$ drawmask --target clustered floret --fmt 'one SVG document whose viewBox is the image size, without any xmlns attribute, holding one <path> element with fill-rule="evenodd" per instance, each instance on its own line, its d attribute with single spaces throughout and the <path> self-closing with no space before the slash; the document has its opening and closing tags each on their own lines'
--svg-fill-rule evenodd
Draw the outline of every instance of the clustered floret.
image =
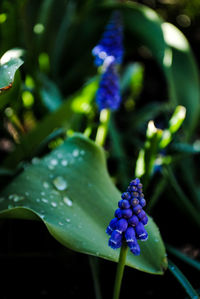
<svg viewBox="0 0 200 299">
<path fill-rule="evenodd" d="M 146 241 L 148 238 L 148 234 L 144 226 L 148 223 L 148 218 L 143 208 L 146 204 L 146 200 L 144 199 L 144 195 L 142 191 L 142 185 L 139 179 L 137 178 L 130 182 L 127 191 L 122 194 L 121 199 L 118 203 L 118 208 L 115 212 L 115 217 L 110 222 L 106 230 L 106 234 L 110 235 L 109 243 L 108 243 L 111 248 L 116 249 L 122 247 L 122 242 L 126 242 L 131 251 L 135 255 L 140 255 L 140 248 L 137 240 Z"/>
<path fill-rule="evenodd" d="M 109 22 L 104 31 L 102 38 L 97 46 L 91 51 L 95 58 L 94 62 L 96 66 L 102 66 L 102 75 L 96 97 L 96 99 L 99 110 L 105 109 L 110 108 L 108 109 L 114 110 L 118 109 L 121 101 L 120 88 L 119 78 L 118 71 L 118 65 L 121 64 L 123 57 L 123 42 L 122 44 L 123 36 L 123 30 L 120 12 L 118 11 L 114 11 Z"/>
</svg>

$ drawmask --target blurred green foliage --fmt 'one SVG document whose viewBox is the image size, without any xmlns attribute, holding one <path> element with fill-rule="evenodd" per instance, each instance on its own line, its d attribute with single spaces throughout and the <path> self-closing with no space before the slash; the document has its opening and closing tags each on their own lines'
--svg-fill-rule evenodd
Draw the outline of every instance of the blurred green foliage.
<svg viewBox="0 0 200 299">
<path fill-rule="evenodd" d="M 124 43 L 125 49 L 124 62 L 120 70 L 121 78 L 121 91 L 123 100 L 120 109 L 111 115 L 105 149 L 109 174 L 116 186 L 123 191 L 132 177 L 136 175 L 142 179 L 147 196 L 148 212 L 152 214 L 158 225 L 165 240 L 177 247 L 184 247 L 188 241 L 196 247 L 200 224 L 199 219 L 200 208 L 199 141 L 200 92 L 199 87 L 199 64 L 200 58 L 198 54 L 199 28 L 198 20 L 200 4 L 198 0 L 188 1 L 169 0 L 151 1 L 102 1 L 48 0 L 39 1 L 19 0 L 2 0 L 0 4 L 0 54 L 1 58 L 0 71 L 0 188 L 8 190 L 12 180 L 19 180 L 24 174 L 23 170 L 33 158 L 45 156 L 65 142 L 65 139 L 78 132 L 94 140 L 99 124 L 99 114 L 95 102 L 95 94 L 98 87 L 99 75 L 94 66 L 91 51 L 98 41 L 113 9 L 119 9 L 123 15 L 124 29 Z M 149 268 L 156 266 L 153 258 L 144 270 L 151 272 Z M 177 269 L 176 278 L 185 279 Z M 182 284 L 189 289 L 188 294 L 193 291 L 188 283 Z M 56 238 L 60 240 L 61 233 L 56 231 Z M 89 167 L 91 162 L 88 158 L 85 168 Z M 2 59 L 10 52 L 8 60 Z M 65 240 L 65 245 L 70 246 L 70 242 Z M 14 190 L 14 181 L 11 192 L 19 192 Z M 90 194 L 89 202 L 94 200 Z M 96 181 L 97 194 L 99 186 Z M 84 247 L 83 252 L 89 252 Z"/>
</svg>

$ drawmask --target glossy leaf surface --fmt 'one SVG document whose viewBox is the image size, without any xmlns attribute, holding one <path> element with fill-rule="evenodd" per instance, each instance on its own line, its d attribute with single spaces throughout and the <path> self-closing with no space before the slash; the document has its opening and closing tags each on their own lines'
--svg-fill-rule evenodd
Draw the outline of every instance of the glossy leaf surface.
<svg viewBox="0 0 200 299">
<path fill-rule="evenodd" d="M 117 203 L 120 199 L 120 193 L 113 184 L 106 169 L 106 165 L 104 153 L 95 143 L 81 136 L 80 134 L 69 139 L 61 146 L 42 159 L 34 158 L 31 165 L 26 167 L 24 171 L 13 180 L 0 196 L 0 211 L 1 217 L 12 217 L 32 219 L 39 217 L 47 227 L 50 233 L 61 243 L 65 246 L 77 251 L 101 257 L 113 261 L 118 261 L 119 254 L 119 250 L 115 251 L 108 246 L 108 237 L 105 232 L 106 227 L 113 216 Z M 140 242 L 141 250 L 141 254 L 138 258 L 129 252 L 127 260 L 127 265 L 146 272 L 157 274 L 162 274 L 167 265 L 165 250 L 158 228 L 151 218 L 146 228 L 149 234 L 149 238 L 147 242 Z"/>
</svg>

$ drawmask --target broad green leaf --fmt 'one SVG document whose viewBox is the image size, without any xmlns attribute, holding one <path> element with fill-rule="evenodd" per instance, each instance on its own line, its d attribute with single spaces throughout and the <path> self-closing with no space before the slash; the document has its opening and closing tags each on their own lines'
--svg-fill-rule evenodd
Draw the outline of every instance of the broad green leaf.
<svg viewBox="0 0 200 299">
<path fill-rule="evenodd" d="M 42 159 L 33 159 L 32 164 L 28 167 L 7 186 L 1 194 L 0 207 L 0 213 L 1 217 L 14 217 L 32 219 L 39 217 L 44 223 L 52 235 L 61 243 L 65 246 L 77 251 L 93 255 L 113 261 L 118 261 L 119 254 L 119 250 L 112 250 L 108 245 L 108 237 L 105 232 L 107 226 L 113 215 L 120 197 L 120 193 L 113 184 L 111 179 L 107 172 L 105 156 L 103 150 L 93 142 L 81 136 L 80 134 L 69 139 L 61 146 Z M 140 242 L 141 250 L 141 254 L 138 258 L 129 252 L 127 259 L 127 265 L 146 272 L 157 274 L 162 274 L 167 265 L 165 250 L 158 228 L 151 218 L 146 228 L 149 234 L 149 238 L 147 242 Z"/>
</svg>

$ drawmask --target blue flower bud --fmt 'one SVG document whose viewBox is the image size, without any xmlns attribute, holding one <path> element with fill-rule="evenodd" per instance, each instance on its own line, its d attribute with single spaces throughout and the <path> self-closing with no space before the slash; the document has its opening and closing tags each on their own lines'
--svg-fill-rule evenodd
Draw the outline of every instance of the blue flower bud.
<svg viewBox="0 0 200 299">
<path fill-rule="evenodd" d="M 132 209 L 126 209 L 122 210 L 122 217 L 126 218 L 130 218 L 132 215 L 133 214 Z"/>
<path fill-rule="evenodd" d="M 136 234 L 138 239 L 142 241 L 143 241 L 147 240 L 148 236 L 148 234 L 145 229 L 143 224 L 140 222 L 139 222 L 137 226 L 135 228 Z"/>
<path fill-rule="evenodd" d="M 140 210 L 142 211 L 139 213 L 138 213 L 137 217 L 138 215 L 139 220 L 142 220 L 145 216 L 146 218 L 146 214 L 144 210 Z"/>
<path fill-rule="evenodd" d="M 136 198 L 132 198 L 130 202 L 133 207 L 134 207 L 138 205 L 139 205 L 139 200 Z"/>
<path fill-rule="evenodd" d="M 148 223 L 148 216 L 146 216 L 142 219 L 141 220 L 142 224 L 145 225 Z"/>
<path fill-rule="evenodd" d="M 146 206 L 146 200 L 144 198 L 140 198 L 139 201 L 139 202 L 142 207 L 142 208 Z"/>
<path fill-rule="evenodd" d="M 138 225 L 137 224 L 139 223 L 139 220 L 137 216 L 135 215 L 134 215 L 128 219 L 128 224 L 134 227 Z"/>
<path fill-rule="evenodd" d="M 142 210 L 142 207 L 138 204 L 137 206 L 133 207 L 133 211 L 135 214 L 139 214 Z"/>
<path fill-rule="evenodd" d="M 122 243 L 122 234 L 118 233 L 120 232 L 114 231 L 113 231 L 109 240 L 109 243 L 108 244 L 111 248 L 116 249 L 121 247 Z"/>
<path fill-rule="evenodd" d="M 122 218 L 122 211 L 119 207 L 115 212 L 115 217 L 119 218 L 118 219 Z"/>
<path fill-rule="evenodd" d="M 122 218 L 123 219 L 118 220 L 116 224 L 116 231 L 120 233 L 124 232 L 124 230 L 125 232 L 128 226 L 128 223 L 126 219 Z"/>
<path fill-rule="evenodd" d="M 131 197 L 139 198 L 139 193 L 137 192 L 131 192 Z"/>
<path fill-rule="evenodd" d="M 132 242 L 130 249 L 133 254 L 137 256 L 140 255 L 140 248 L 137 242 L 137 241 L 133 243 Z"/>
<path fill-rule="evenodd" d="M 128 189 L 132 192 L 137 192 L 137 187 L 135 186 L 130 186 L 130 189 Z"/>
<path fill-rule="evenodd" d="M 130 200 L 131 198 L 131 196 L 129 192 L 126 192 L 122 193 L 122 197 L 121 195 L 122 199 L 125 199 Z"/>
<path fill-rule="evenodd" d="M 125 232 L 125 238 L 127 243 L 132 242 L 136 239 L 136 236 L 135 231 L 133 227 L 128 227 L 126 231 Z"/>
<path fill-rule="evenodd" d="M 128 200 L 123 199 L 119 201 L 118 204 L 119 208 L 123 209 L 127 209 L 130 208 L 130 204 Z"/>
<path fill-rule="evenodd" d="M 117 218 L 113 218 L 110 222 L 106 230 L 106 233 L 109 235 L 111 235 L 114 230 L 116 229 L 116 225 L 118 220 Z"/>
</svg>

